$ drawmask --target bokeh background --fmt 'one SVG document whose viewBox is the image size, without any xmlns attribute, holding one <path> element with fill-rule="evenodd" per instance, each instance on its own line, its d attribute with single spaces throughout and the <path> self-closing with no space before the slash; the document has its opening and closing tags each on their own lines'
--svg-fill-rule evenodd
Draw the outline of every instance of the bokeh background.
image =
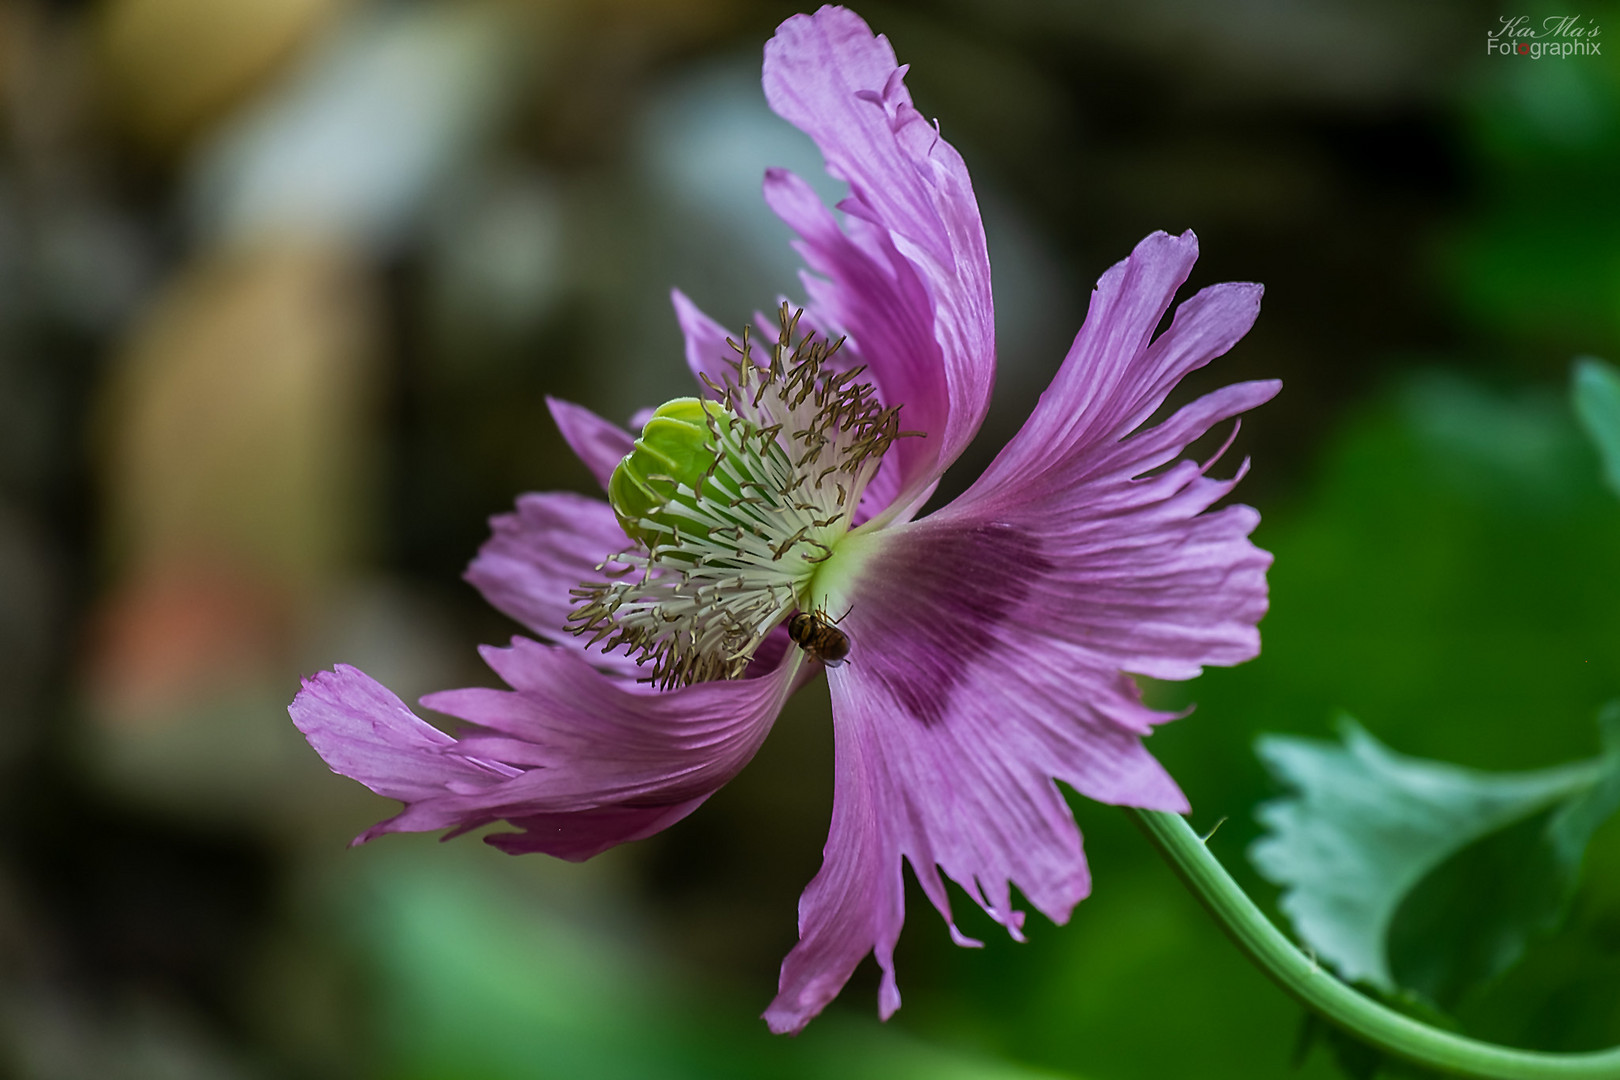
<svg viewBox="0 0 1620 1080">
<path fill-rule="evenodd" d="M 29 1080 L 324 1077 L 457 1080 L 674 1077 L 1249 1078 L 1335 1075 L 1320 1047 L 1295 1060 L 1302 1013 L 1241 959 L 1116 810 L 1075 800 L 1097 884 L 1065 928 L 1032 915 L 1028 945 L 1013 945 L 958 895 L 963 928 L 989 947 L 959 951 L 918 892 L 897 961 L 905 1008 L 880 1026 L 869 967 L 800 1039 L 773 1039 L 758 1020 L 795 933 L 796 896 L 818 867 L 832 790 L 825 688 L 802 693 L 745 775 L 669 832 L 578 866 L 415 836 L 344 847 L 393 805 L 326 771 L 285 717 L 300 675 L 347 660 L 403 694 L 492 681 L 473 648 L 516 632 L 458 577 L 497 514 L 524 490 L 592 487 L 549 424 L 547 393 L 619 418 L 686 390 L 671 285 L 732 325 L 794 287 L 795 258 L 757 194 L 765 165 L 789 165 L 836 198 L 811 143 L 767 111 L 757 83 L 761 45 L 792 6 L 736 0 L 102 0 L 6 0 L 0 21 L 0 1074 Z M 917 101 L 967 157 L 982 202 L 994 265 L 1001 367 L 992 415 L 942 494 L 963 487 L 1025 416 L 1078 325 L 1094 278 L 1150 230 L 1196 228 L 1205 252 L 1191 285 L 1255 279 L 1268 285 L 1258 328 L 1185 393 L 1245 377 L 1281 376 L 1286 391 L 1246 422 L 1236 451 L 1255 460 L 1240 494 L 1265 514 L 1257 539 L 1277 555 L 1261 659 L 1150 694 L 1198 710 L 1151 741 L 1188 792 L 1215 851 L 1266 904 L 1274 895 L 1245 865 L 1256 803 L 1276 793 L 1251 752 L 1258 731 L 1327 734 L 1342 709 L 1401 751 L 1505 770 L 1591 755 L 1598 706 L 1620 693 L 1620 512 L 1567 405 L 1573 355 L 1620 357 L 1620 55 L 1533 61 L 1483 49 L 1500 16 L 1576 13 L 1463 2 L 1068 3 L 1063 0 L 886 1 L 859 8 L 896 45 Z M 1620 825 L 1599 832 L 1566 927 L 1461 1010 L 1468 1031 L 1518 1045 L 1574 1050 L 1620 1043 Z M 1582 13 L 1620 43 L 1620 7 Z"/>
</svg>

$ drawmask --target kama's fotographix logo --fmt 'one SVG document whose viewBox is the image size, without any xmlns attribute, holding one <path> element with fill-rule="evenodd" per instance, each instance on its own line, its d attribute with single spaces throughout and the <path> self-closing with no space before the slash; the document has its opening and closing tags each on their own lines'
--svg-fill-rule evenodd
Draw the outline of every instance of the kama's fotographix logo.
<svg viewBox="0 0 1620 1080">
<path fill-rule="evenodd" d="M 1579 15 L 1549 16 L 1537 21 L 1527 16 L 1501 16 L 1498 28 L 1488 31 L 1488 52 L 1493 55 L 1518 56 L 1533 59 L 1584 56 L 1601 56 L 1601 27 L 1593 20 Z"/>
</svg>

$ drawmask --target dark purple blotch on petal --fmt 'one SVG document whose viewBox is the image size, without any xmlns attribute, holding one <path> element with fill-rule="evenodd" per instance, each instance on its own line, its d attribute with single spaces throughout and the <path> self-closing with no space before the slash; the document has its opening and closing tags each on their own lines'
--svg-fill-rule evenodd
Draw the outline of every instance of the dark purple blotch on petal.
<svg viewBox="0 0 1620 1080">
<path fill-rule="evenodd" d="M 1043 553 L 1039 539 L 1019 527 L 1001 522 L 980 523 L 967 528 L 934 526 L 925 521 L 909 527 L 910 536 L 886 549 L 894 555 L 880 556 L 866 572 L 881 581 L 895 571 L 911 585 L 906 589 L 877 589 L 858 594 L 844 626 L 857 646 L 850 662 L 862 665 L 867 676 L 885 687 L 900 706 L 924 725 L 937 724 L 970 667 L 999 643 L 992 629 L 1009 619 L 1030 594 L 1032 584 L 1054 566 Z M 885 647 L 884 635 L 903 636 L 904 652 Z M 904 568 L 885 567 L 886 558 L 903 558 Z"/>
</svg>

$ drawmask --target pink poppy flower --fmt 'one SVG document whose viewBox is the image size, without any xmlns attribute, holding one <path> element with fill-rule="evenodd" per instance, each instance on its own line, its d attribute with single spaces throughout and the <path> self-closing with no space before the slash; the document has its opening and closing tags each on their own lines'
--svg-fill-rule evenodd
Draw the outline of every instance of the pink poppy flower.
<svg viewBox="0 0 1620 1080">
<path fill-rule="evenodd" d="M 307 679 L 289 712 L 330 768 L 406 806 L 362 835 L 447 828 L 455 834 L 503 819 L 518 830 L 485 837 L 496 848 L 582 860 L 681 820 L 747 764 L 796 687 L 826 671 L 836 744 L 835 797 L 823 865 L 800 901 L 799 934 L 765 1017 L 776 1032 L 797 1032 L 835 996 L 867 953 L 881 965 L 880 1012 L 886 1019 L 900 1004 L 892 957 L 903 919 L 903 861 L 960 943 L 943 878 L 953 879 L 1016 939 L 1023 923 L 1010 887 L 1059 924 L 1091 888 L 1078 830 L 1057 781 L 1101 802 L 1185 812 L 1186 798 L 1141 742 L 1167 715 L 1144 706 L 1132 675 L 1180 681 L 1257 655 L 1270 557 L 1248 541 L 1259 515 L 1246 505 L 1210 509 L 1237 484 L 1180 455 L 1198 436 L 1275 395 L 1275 380 L 1225 386 L 1143 429 L 1182 377 L 1230 349 L 1257 317 L 1260 286 L 1213 285 L 1182 303 L 1164 333 L 1153 334 L 1197 257 L 1196 237 L 1153 234 L 1099 280 L 1083 327 L 1033 414 L 981 477 L 947 507 L 913 518 L 984 420 L 995 366 L 990 270 L 978 207 L 962 158 L 913 107 L 890 45 L 850 11 L 831 7 L 786 21 L 766 47 L 763 84 L 770 106 L 817 141 L 831 174 L 851 187 L 837 218 L 796 175 L 770 170 L 764 198 L 795 231 L 808 269 L 802 324 L 784 307 L 775 344 L 747 345 L 674 294 L 689 364 L 711 405 L 687 398 L 663 407 L 639 439 L 576 405 L 553 401 L 552 414 L 569 443 L 612 495 L 612 504 L 567 492 L 521 496 L 466 573 L 486 599 L 536 634 L 482 654 L 511 689 L 457 689 L 428 695 L 421 704 L 469 724 L 457 738 L 428 725 L 383 686 L 348 665 Z"/>
</svg>

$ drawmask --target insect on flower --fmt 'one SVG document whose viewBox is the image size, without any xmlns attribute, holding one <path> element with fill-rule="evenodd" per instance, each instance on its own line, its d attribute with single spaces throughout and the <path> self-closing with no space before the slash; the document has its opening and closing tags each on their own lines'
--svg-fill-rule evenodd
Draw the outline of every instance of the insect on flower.
<svg viewBox="0 0 1620 1080">
<path fill-rule="evenodd" d="M 790 639 L 812 658 L 829 667 L 839 666 L 847 659 L 851 648 L 849 639 L 824 613 L 800 611 L 794 614 L 787 623 L 787 631 Z"/>
<path fill-rule="evenodd" d="M 522 495 L 469 566 L 467 580 L 534 634 L 482 653 L 509 689 L 469 688 L 429 694 L 421 704 L 464 722 L 455 738 L 427 723 L 378 682 L 348 665 L 308 678 L 289 712 L 328 766 L 405 806 L 361 835 L 511 824 L 484 839 L 501 850 L 580 860 L 664 829 L 692 812 L 749 762 L 793 691 L 826 672 L 835 742 L 834 802 L 822 867 L 801 898 L 798 935 L 765 1018 L 775 1032 L 799 1031 L 837 994 L 865 955 L 877 956 L 883 1017 L 900 1005 L 892 955 L 903 921 L 905 862 L 959 944 L 946 877 L 1019 940 L 1024 916 L 1011 902 L 1014 884 L 1037 910 L 1062 923 L 1091 887 L 1079 832 L 1058 782 L 1099 801 L 1182 813 L 1187 799 L 1142 743 L 1154 726 L 1176 717 L 1144 706 L 1132 675 L 1180 681 L 1257 655 L 1270 557 L 1248 540 L 1259 514 L 1222 500 L 1237 483 L 1182 455 L 1204 433 L 1273 397 L 1275 380 L 1226 385 L 1147 425 L 1182 378 L 1232 348 L 1259 313 L 1259 285 L 1215 284 L 1181 303 L 1164 332 L 1154 335 L 1198 255 L 1195 236 L 1152 234 L 1099 280 L 1084 324 L 1034 412 L 983 474 L 946 507 L 916 516 L 984 420 L 995 366 L 994 315 L 983 226 L 963 158 L 913 106 L 891 46 L 845 8 L 788 18 L 765 48 L 763 88 L 773 109 L 815 139 L 833 176 L 850 186 L 836 217 L 798 176 L 773 168 L 764 178 L 765 201 L 796 232 L 807 267 L 802 316 L 787 305 L 758 332 L 730 332 L 673 294 L 697 395 L 664 403 L 636 436 L 572 403 L 550 403 L 561 432 L 605 489 L 607 501 L 564 492 Z"/>
</svg>

